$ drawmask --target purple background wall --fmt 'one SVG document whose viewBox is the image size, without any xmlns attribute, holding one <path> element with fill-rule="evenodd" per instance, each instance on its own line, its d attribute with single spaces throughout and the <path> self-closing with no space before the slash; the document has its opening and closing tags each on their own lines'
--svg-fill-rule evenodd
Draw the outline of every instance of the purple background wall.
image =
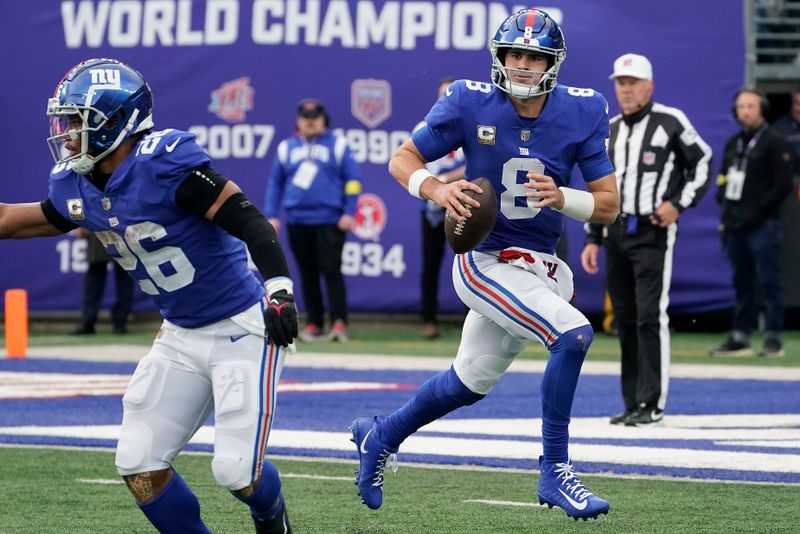
<svg viewBox="0 0 800 534">
<path fill-rule="evenodd" d="M 251 198 L 262 203 L 267 169 L 278 141 L 291 134 L 297 101 L 305 97 L 321 98 L 330 108 L 333 127 L 344 129 L 363 164 L 364 191 L 380 198 L 365 197 L 361 217 L 377 213 L 348 240 L 345 265 L 352 312 L 412 312 L 418 310 L 420 262 L 419 202 L 403 192 L 385 170 L 389 155 L 433 104 L 438 79 L 447 76 L 487 81 L 490 63 L 487 43 L 502 18 L 523 4 L 511 2 L 434 2 L 222 0 L 106 1 L 50 1 L 18 2 L 0 21 L 6 47 L 1 62 L 6 90 L 5 127 L 1 130 L 4 165 L 0 186 L 2 202 L 35 202 L 46 196 L 48 171 L 52 163 L 44 141 L 49 131 L 44 105 L 62 75 L 75 63 L 90 57 L 114 57 L 132 64 L 144 74 L 154 90 L 156 126 L 196 130 L 222 173 L 234 178 Z M 729 113 L 732 93 L 743 83 L 744 49 L 742 2 L 728 2 L 724 11 L 713 3 L 680 0 L 658 3 L 625 0 L 598 2 L 567 0 L 540 6 L 562 22 L 569 53 L 558 80 L 564 84 L 598 89 L 610 100 L 612 116 L 618 110 L 608 76 L 614 58 L 630 50 L 649 56 L 655 68 L 656 101 L 682 108 L 717 155 L 736 126 Z M 26 287 L 32 310 L 79 310 L 84 265 L 81 245 L 68 235 L 55 238 L 0 243 L 0 289 Z M 729 269 L 720 249 L 712 187 L 700 206 L 683 214 L 676 249 L 671 309 L 681 314 L 728 308 L 732 302 Z M 604 274 L 589 278 L 578 265 L 584 230 L 571 220 L 568 228 L 569 258 L 576 276 L 577 305 L 588 313 L 601 310 Z M 442 311 L 461 311 L 446 265 L 442 270 Z M 135 309 L 155 309 L 140 293 Z"/>
</svg>

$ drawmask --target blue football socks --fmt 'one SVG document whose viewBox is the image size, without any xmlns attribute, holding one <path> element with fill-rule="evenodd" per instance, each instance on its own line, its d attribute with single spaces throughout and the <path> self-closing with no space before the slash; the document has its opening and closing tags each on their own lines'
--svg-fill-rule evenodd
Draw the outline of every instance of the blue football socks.
<svg viewBox="0 0 800 534">
<path fill-rule="evenodd" d="M 384 420 L 377 429 L 378 436 L 381 442 L 392 448 L 397 448 L 409 436 L 425 425 L 460 407 L 473 404 L 485 396 L 475 393 L 466 387 L 458 377 L 452 365 L 448 370 L 435 375 L 423 384 L 417 391 L 411 400 Z"/>
<path fill-rule="evenodd" d="M 259 486 L 251 496 L 244 498 L 233 492 L 234 496 L 249 506 L 252 516 L 260 520 L 265 520 L 272 519 L 282 511 L 283 507 L 283 497 L 281 493 L 281 481 L 277 470 L 271 462 L 264 460 L 262 465 L 262 469 Z"/>
<path fill-rule="evenodd" d="M 177 472 L 173 470 L 173 478 L 162 491 L 150 503 L 138 505 L 147 518 L 161 534 L 211 534 L 200 517 L 200 506 L 196 496 Z"/>
<path fill-rule="evenodd" d="M 580 371 L 588 349 L 593 339 L 593 330 L 588 324 L 563 333 L 550 347 L 551 354 L 546 366 L 541 385 L 542 409 L 542 436 L 545 464 L 566 463 L 568 459 L 568 430 L 572 405 Z"/>
</svg>

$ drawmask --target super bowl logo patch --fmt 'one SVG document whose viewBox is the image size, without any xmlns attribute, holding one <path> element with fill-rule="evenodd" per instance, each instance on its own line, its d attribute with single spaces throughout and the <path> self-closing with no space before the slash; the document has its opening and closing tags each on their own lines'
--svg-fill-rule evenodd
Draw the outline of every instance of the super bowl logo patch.
<svg viewBox="0 0 800 534">
<path fill-rule="evenodd" d="M 390 117 L 392 112 L 391 93 L 391 86 L 388 81 L 379 79 L 355 79 L 351 85 L 351 111 L 354 117 L 370 128 L 374 128 Z"/>
<path fill-rule="evenodd" d="M 67 199 L 66 203 L 68 212 L 70 219 L 75 220 L 85 220 L 85 214 L 82 199 L 80 198 L 73 199 Z"/>
<path fill-rule="evenodd" d="M 496 126 L 477 125 L 477 139 L 480 144 L 491 145 L 495 145 L 496 131 Z"/>
<path fill-rule="evenodd" d="M 227 122 L 233 123 L 245 121 L 246 116 L 246 112 L 253 109 L 253 99 L 255 90 L 250 84 L 250 78 L 246 76 L 234 80 L 223 83 L 220 87 L 211 93 L 211 102 L 209 105 L 208 110 Z"/>
</svg>

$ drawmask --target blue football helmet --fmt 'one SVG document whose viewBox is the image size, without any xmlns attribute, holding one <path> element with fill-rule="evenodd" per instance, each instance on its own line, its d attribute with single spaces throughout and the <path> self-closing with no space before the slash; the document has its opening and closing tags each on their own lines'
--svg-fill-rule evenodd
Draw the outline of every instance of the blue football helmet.
<svg viewBox="0 0 800 534">
<path fill-rule="evenodd" d="M 56 164 L 69 162 L 71 169 L 80 174 L 89 174 L 96 164 L 118 147 L 124 141 L 133 135 L 153 128 L 151 89 L 138 71 L 117 60 L 101 58 L 87 60 L 72 68 L 57 86 L 54 96 L 48 100 L 47 114 L 50 118 L 50 136 L 47 141 Z M 80 147 L 77 151 L 66 149 L 65 144 L 70 141 L 80 140 Z"/>
<path fill-rule="evenodd" d="M 491 78 L 493 84 L 503 91 L 515 97 L 524 99 L 550 92 L 555 88 L 559 69 L 566 56 L 566 48 L 563 34 L 559 26 L 546 12 L 533 8 L 517 11 L 506 19 L 500 26 L 490 44 L 492 59 Z M 530 83 L 516 83 L 512 81 L 513 74 L 523 70 L 504 67 L 506 55 L 511 48 L 540 52 L 546 56 L 548 65 L 546 71 L 527 71 L 526 75 L 535 74 Z"/>
</svg>

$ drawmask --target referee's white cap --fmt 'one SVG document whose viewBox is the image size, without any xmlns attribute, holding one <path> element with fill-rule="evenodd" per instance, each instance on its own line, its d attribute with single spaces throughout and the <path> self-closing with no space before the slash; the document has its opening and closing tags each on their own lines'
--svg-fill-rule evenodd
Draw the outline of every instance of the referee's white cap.
<svg viewBox="0 0 800 534">
<path fill-rule="evenodd" d="M 651 63 L 644 55 L 628 53 L 621 56 L 614 61 L 613 72 L 608 79 L 614 79 L 621 76 L 628 76 L 640 79 L 649 80 L 653 80 L 653 71 Z"/>
</svg>

